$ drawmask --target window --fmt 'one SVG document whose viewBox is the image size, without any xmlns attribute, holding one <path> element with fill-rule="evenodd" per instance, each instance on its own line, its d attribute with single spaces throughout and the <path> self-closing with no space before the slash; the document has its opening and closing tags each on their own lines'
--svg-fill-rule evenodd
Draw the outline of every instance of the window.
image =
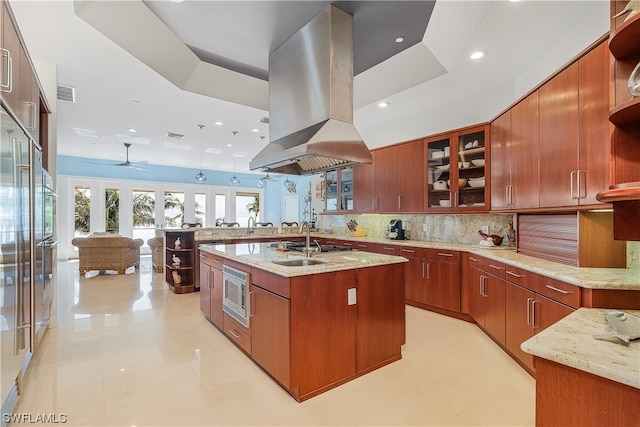
<svg viewBox="0 0 640 427">
<path fill-rule="evenodd" d="M 226 194 L 216 194 L 215 197 L 215 226 L 219 226 L 221 222 L 225 222 L 226 202 Z"/>
<path fill-rule="evenodd" d="M 203 193 L 195 193 L 195 221 L 199 223 L 204 227 L 206 227 L 205 219 L 206 217 L 206 195 Z"/>
<path fill-rule="evenodd" d="M 119 189 L 106 189 L 105 194 L 105 231 L 110 233 L 117 234 L 119 233 L 119 209 L 120 205 L 119 194 Z"/>
<path fill-rule="evenodd" d="M 164 210 L 165 228 L 179 228 L 183 222 L 184 214 L 184 193 L 180 192 L 171 192 L 167 191 L 164 195 Z"/>
<path fill-rule="evenodd" d="M 140 238 L 146 243 L 148 239 L 155 237 L 155 192 L 151 190 L 133 190 L 132 208 L 133 224 L 133 239 Z"/>
<path fill-rule="evenodd" d="M 90 229 L 90 188 L 86 187 L 74 187 L 74 218 L 75 226 L 74 237 L 89 235 Z"/>
<path fill-rule="evenodd" d="M 260 205 L 259 202 L 259 193 L 242 193 L 238 192 L 236 195 L 236 220 L 241 226 L 249 224 L 248 223 L 249 216 L 253 216 L 258 222 Z"/>
</svg>

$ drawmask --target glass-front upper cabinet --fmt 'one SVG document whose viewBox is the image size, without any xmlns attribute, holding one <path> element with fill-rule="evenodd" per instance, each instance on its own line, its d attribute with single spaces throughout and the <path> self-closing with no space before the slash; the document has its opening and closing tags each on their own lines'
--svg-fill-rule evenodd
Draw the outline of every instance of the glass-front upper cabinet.
<svg viewBox="0 0 640 427">
<path fill-rule="evenodd" d="M 468 131 L 459 133 L 457 137 L 458 166 L 458 194 L 455 198 L 457 207 L 463 210 L 488 210 L 489 206 L 487 188 L 489 188 L 488 157 L 489 153 L 488 146 L 489 138 L 487 126 L 470 129 Z"/>
<path fill-rule="evenodd" d="M 489 143 L 488 126 L 482 125 L 453 133 L 437 136 L 426 141 L 425 160 L 427 165 L 426 190 L 427 210 L 461 211 L 470 210 L 489 210 L 487 189 L 489 188 L 488 175 L 488 161 L 489 149 L 485 150 Z"/>
<path fill-rule="evenodd" d="M 325 191 L 326 211 L 353 211 L 354 209 L 353 194 L 353 171 L 350 167 L 335 171 L 330 171 L 325 173 Z"/>
</svg>

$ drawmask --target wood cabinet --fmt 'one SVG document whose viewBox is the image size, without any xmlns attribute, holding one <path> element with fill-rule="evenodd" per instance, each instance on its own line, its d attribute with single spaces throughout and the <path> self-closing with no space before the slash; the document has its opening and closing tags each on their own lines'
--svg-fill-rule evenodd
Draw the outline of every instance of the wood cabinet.
<svg viewBox="0 0 640 427">
<path fill-rule="evenodd" d="M 608 108 L 610 77 L 607 44 L 603 42 L 548 81 L 539 89 L 540 127 L 540 207 L 558 207 L 597 204 L 595 194 L 608 187 L 609 175 L 608 167 L 610 152 L 607 142 L 610 138 L 611 126 L 608 120 Z"/>
<path fill-rule="evenodd" d="M 539 100 L 538 91 L 534 91 L 491 124 L 491 190 L 491 207 L 496 210 L 507 209 L 514 209 L 537 208 L 539 204 Z"/>
<path fill-rule="evenodd" d="M 223 329 L 223 317 L 222 302 L 223 296 L 222 259 L 212 254 L 200 250 L 199 275 L 200 301 L 200 310 L 204 313 L 206 318 L 219 329 Z"/>
<path fill-rule="evenodd" d="M 467 276 L 468 281 L 465 285 L 470 303 L 469 314 L 476 322 L 483 329 L 495 340 L 504 347 L 505 343 L 505 293 L 504 264 L 473 255 L 468 255 L 469 269 Z"/>
<path fill-rule="evenodd" d="M 290 387 L 291 382 L 290 339 L 290 300 L 260 287 L 254 281 L 251 287 L 251 310 L 252 314 L 251 323 L 252 334 L 251 347 L 252 358 L 274 378 L 285 387 Z M 278 278 L 272 277 L 273 280 L 283 280 Z"/>
<path fill-rule="evenodd" d="M 22 42 L 19 32 L 14 24 L 9 6 L 3 1 L 2 8 L 1 50 L 0 83 L 1 87 L 0 94 L 30 137 L 40 144 L 40 119 L 41 111 L 39 83 L 27 52 Z"/>
<path fill-rule="evenodd" d="M 424 212 L 424 140 L 409 142 L 398 145 L 398 180 L 397 197 L 398 199 L 397 212 Z"/>
<path fill-rule="evenodd" d="M 640 166 L 640 105 L 640 97 L 633 97 L 626 86 L 633 69 L 640 61 L 640 14 L 626 20 L 628 13 L 611 21 L 609 49 L 613 57 L 612 95 L 613 105 L 608 119 L 615 125 L 611 139 L 611 169 L 610 188 L 597 194 L 597 199 L 602 202 L 613 203 L 614 217 L 614 235 L 616 239 L 640 241 Z M 618 14 L 628 2 L 611 0 L 611 16 Z"/>
<path fill-rule="evenodd" d="M 367 213 L 375 211 L 375 164 L 373 164 L 360 166 L 353 168 L 354 184 L 354 200 L 355 210 L 360 213 Z M 375 162 L 376 154 L 375 156 L 376 151 L 372 151 L 373 162 Z"/>
<path fill-rule="evenodd" d="M 357 212 L 398 212 L 398 146 L 394 145 L 372 151 L 372 164 L 354 168 L 355 203 Z"/>
<path fill-rule="evenodd" d="M 199 267 L 195 264 L 195 241 L 193 232 L 173 231 L 165 231 L 165 279 L 171 291 L 178 294 L 194 292 L 196 288 L 195 283 L 195 269 Z M 176 244 L 179 238 L 179 245 Z"/>
<path fill-rule="evenodd" d="M 398 254 L 407 258 L 409 262 L 405 264 L 405 298 L 408 304 L 424 308 L 438 308 L 454 312 L 460 312 L 460 253 L 456 251 L 429 249 L 410 247 L 400 247 Z"/>
<path fill-rule="evenodd" d="M 489 162 L 489 126 L 481 125 L 427 139 L 425 146 L 425 159 L 427 174 L 425 185 L 425 197 L 428 211 L 464 211 L 489 210 L 489 200 L 490 178 L 487 173 Z"/>
</svg>

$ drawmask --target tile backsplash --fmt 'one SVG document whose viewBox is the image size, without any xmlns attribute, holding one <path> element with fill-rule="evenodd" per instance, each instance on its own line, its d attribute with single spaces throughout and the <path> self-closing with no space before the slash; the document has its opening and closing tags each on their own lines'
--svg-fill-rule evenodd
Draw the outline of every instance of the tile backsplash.
<svg viewBox="0 0 640 427">
<path fill-rule="evenodd" d="M 640 270 L 640 242 L 636 242 L 629 241 L 627 244 L 627 268 L 634 270 Z"/>
<path fill-rule="evenodd" d="M 465 244 L 477 244 L 482 239 L 478 232 L 484 226 L 488 226 L 490 234 L 495 234 L 505 237 L 503 244 L 508 244 L 506 237 L 507 225 L 509 221 L 515 221 L 515 214 L 455 214 L 405 215 L 365 214 L 355 215 L 320 215 L 318 227 L 320 230 L 330 228 L 333 234 L 347 236 L 351 235 L 346 224 L 349 220 L 355 219 L 367 232 L 367 237 L 384 238 L 389 224 L 392 219 L 398 219 L 402 221 L 405 232 L 409 240 L 458 243 Z"/>
</svg>

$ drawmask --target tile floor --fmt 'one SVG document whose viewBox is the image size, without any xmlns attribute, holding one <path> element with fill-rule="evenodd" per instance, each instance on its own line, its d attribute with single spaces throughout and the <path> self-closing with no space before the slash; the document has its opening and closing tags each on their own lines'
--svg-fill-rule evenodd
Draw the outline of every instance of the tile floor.
<svg viewBox="0 0 640 427">
<path fill-rule="evenodd" d="M 535 381 L 474 325 L 407 306 L 407 343 L 403 349 L 403 359 L 360 378 L 302 403 L 297 403 L 209 323 L 199 311 L 199 293 L 175 295 L 163 284 L 163 274 L 152 273 L 150 259 L 144 256 L 140 272 L 126 275 L 97 275 L 87 278 L 79 276 L 77 261 L 58 262 L 58 327 L 49 329 L 32 361 L 26 381 L 26 392 L 16 409 L 16 413 L 39 414 L 65 414 L 69 426 L 185 426 L 240 425 L 327 425 L 525 426 L 534 424 Z"/>
</svg>

